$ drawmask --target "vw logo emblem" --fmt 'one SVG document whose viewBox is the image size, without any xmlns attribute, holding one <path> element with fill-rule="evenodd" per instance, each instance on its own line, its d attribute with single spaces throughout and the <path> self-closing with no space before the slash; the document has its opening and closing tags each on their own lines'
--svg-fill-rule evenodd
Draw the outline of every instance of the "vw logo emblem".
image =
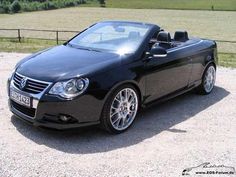
<svg viewBox="0 0 236 177">
<path fill-rule="evenodd" d="M 22 91 L 25 87 L 27 83 L 27 78 L 25 77 L 21 79 L 20 84 L 20 88 Z"/>
</svg>

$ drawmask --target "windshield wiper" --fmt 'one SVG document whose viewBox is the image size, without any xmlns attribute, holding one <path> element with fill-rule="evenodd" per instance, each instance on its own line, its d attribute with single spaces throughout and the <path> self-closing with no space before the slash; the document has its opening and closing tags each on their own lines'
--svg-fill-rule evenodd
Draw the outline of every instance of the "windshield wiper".
<svg viewBox="0 0 236 177">
<path fill-rule="evenodd" d="M 71 47 L 78 49 L 90 51 L 101 52 L 100 50 L 95 49 L 91 48 L 87 48 L 76 46 L 72 44 L 68 43 L 67 45 L 69 45 Z"/>
<path fill-rule="evenodd" d="M 101 52 L 101 51 L 96 49 L 90 48 L 82 48 L 82 49 L 90 51 Z"/>
</svg>

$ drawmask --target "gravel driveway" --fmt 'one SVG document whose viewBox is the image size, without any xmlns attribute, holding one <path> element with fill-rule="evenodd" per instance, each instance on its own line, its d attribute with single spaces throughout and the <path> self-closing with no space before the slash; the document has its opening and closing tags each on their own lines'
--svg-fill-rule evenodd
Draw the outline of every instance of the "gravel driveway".
<svg viewBox="0 0 236 177">
<path fill-rule="evenodd" d="M 158 177 L 173 177 L 182 176 L 182 171 L 186 168 L 197 166 L 205 162 L 209 162 L 213 165 L 222 165 L 236 167 L 236 70 L 223 68 L 219 68 L 217 72 L 217 82 L 213 93 L 207 96 L 201 96 L 189 93 L 159 105 L 155 105 L 141 112 L 138 116 L 134 126 L 126 132 L 116 136 L 108 134 L 95 127 L 65 131 L 56 131 L 52 130 L 35 128 L 15 118 L 9 111 L 7 106 L 6 85 L 6 80 L 17 61 L 27 54 L 5 53 L 0 53 L 0 133 L 0 177 L 15 176 L 23 177 L 30 176 L 57 176 L 62 177 L 66 176 L 99 177 L 127 176 L 136 177 Z"/>
</svg>

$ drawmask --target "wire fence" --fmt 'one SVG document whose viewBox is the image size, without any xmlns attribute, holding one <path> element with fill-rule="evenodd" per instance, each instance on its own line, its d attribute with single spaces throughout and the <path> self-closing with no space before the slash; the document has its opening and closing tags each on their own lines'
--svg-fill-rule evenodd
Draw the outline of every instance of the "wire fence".
<svg viewBox="0 0 236 177">
<path fill-rule="evenodd" d="M 31 39 L 46 40 L 50 40 L 55 41 L 58 45 L 60 41 L 66 41 L 77 34 L 81 32 L 80 31 L 76 31 L 60 30 L 51 30 L 33 29 L 25 29 L 21 28 L 23 29 L 0 29 L 0 38 L 9 39 L 14 39 L 21 43 L 22 39 Z M 215 39 L 216 42 L 227 43 L 231 43 L 236 44 L 236 41 L 222 40 Z"/>
</svg>

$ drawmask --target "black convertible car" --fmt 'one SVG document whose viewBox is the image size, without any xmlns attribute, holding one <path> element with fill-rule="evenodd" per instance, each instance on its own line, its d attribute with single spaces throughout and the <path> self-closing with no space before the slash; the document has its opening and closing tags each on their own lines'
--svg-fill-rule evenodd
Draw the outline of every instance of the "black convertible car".
<svg viewBox="0 0 236 177">
<path fill-rule="evenodd" d="M 12 76 L 8 79 L 9 102 L 10 110 L 18 117 L 31 123 L 36 126 L 41 126 L 59 129 L 63 129 L 77 127 L 99 124 L 108 131 L 114 133 L 120 133 L 129 128 L 134 121 L 139 108 L 155 102 L 165 100 L 181 94 L 190 90 L 195 89 L 202 94 L 209 94 L 212 90 L 215 83 L 217 54 L 216 44 L 214 41 L 195 38 L 189 38 L 187 31 L 176 31 L 173 38 L 168 32 L 153 24 L 135 22 L 117 21 L 107 21 L 97 23 L 89 27 L 61 46 L 57 46 L 34 54 L 20 61 L 16 66 Z"/>
</svg>

